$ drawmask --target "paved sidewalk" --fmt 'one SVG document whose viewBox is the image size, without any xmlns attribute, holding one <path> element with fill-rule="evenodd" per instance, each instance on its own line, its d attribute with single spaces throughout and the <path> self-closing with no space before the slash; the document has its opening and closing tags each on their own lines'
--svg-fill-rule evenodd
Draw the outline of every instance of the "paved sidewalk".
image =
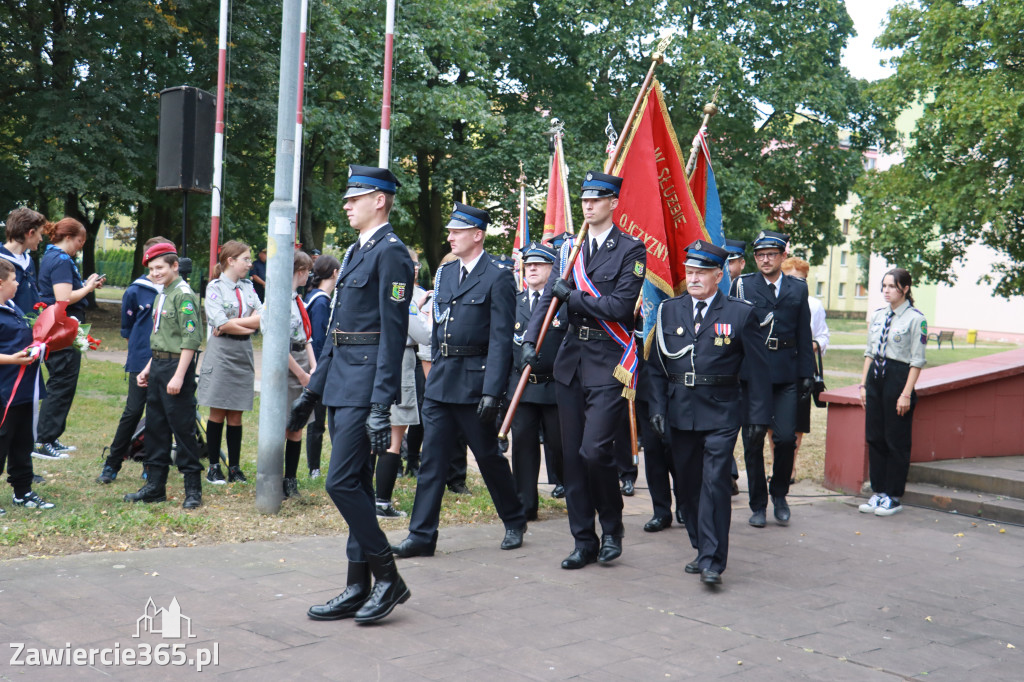
<svg viewBox="0 0 1024 682">
<path fill-rule="evenodd" d="M 288 538 L 278 541 L 0 562 L 0 639 L 32 648 L 138 648 L 141 643 L 187 643 L 187 657 L 217 646 L 219 663 L 203 672 L 227 680 L 507 680 L 610 679 L 892 680 L 922 677 L 931 680 L 1020 680 L 1024 647 L 1024 530 L 913 508 L 887 520 L 857 513 L 848 498 L 794 496 L 791 527 L 749 528 L 744 496 L 735 499 L 730 562 L 721 589 L 711 590 L 681 569 L 694 555 L 679 527 L 651 535 L 641 530 L 650 513 L 641 495 L 628 500 L 624 556 L 611 565 L 564 572 L 558 565 L 572 547 L 565 518 L 532 523 L 522 550 L 500 552 L 501 526 L 475 525 L 442 530 L 436 557 L 399 561 L 413 597 L 379 625 L 360 627 L 351 621 L 313 622 L 304 615 L 308 606 L 335 596 L 345 580 L 344 536 Z M 11 667 L 6 646 L 0 679 L 180 679 L 195 673 L 176 667 Z M 162 639 L 155 633 L 133 638 L 149 598 L 165 609 L 175 597 L 188 621 L 180 639 Z M 794 492 L 813 495 L 820 491 L 802 482 Z"/>
</svg>

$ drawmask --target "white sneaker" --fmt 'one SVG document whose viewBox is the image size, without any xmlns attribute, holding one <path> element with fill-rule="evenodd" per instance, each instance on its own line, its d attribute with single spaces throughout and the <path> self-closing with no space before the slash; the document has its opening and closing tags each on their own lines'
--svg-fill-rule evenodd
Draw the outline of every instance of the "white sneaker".
<svg viewBox="0 0 1024 682">
<path fill-rule="evenodd" d="M 903 510 L 899 500 L 886 496 L 883 501 L 879 503 L 878 507 L 874 511 L 875 516 L 890 516 Z"/>
<path fill-rule="evenodd" d="M 71 458 L 69 454 L 56 448 L 53 443 L 38 443 L 30 456 L 40 459 L 55 460 Z"/>
<path fill-rule="evenodd" d="M 885 495 L 876 493 L 871 496 L 867 502 L 860 505 L 858 510 L 862 513 L 873 513 L 885 497 Z"/>
</svg>

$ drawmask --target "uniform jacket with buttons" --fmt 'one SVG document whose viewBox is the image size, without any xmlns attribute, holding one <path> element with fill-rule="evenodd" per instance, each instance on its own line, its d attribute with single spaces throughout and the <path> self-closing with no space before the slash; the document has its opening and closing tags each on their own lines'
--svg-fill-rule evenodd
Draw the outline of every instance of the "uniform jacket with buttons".
<svg viewBox="0 0 1024 682">
<path fill-rule="evenodd" d="M 768 352 L 759 328 L 754 307 L 744 301 L 718 293 L 705 313 L 700 329 L 695 331 L 692 297 L 688 294 L 667 300 L 660 306 L 660 323 L 653 332 L 655 336 L 648 363 L 650 414 L 666 415 L 668 425 L 677 430 L 700 431 L 739 427 L 744 424 L 769 424 L 772 413 Z M 747 414 L 743 409 L 739 383 L 727 385 L 695 385 L 691 387 L 670 380 L 670 374 L 683 375 L 689 371 L 699 375 L 739 376 L 742 369 L 747 377 Z M 676 358 L 667 357 L 676 354 L 691 345 L 690 350 Z M 664 350 L 659 346 L 659 335 L 664 339 Z"/>
<path fill-rule="evenodd" d="M 407 335 L 409 302 L 413 291 L 413 265 L 406 246 L 393 232 L 389 223 L 376 230 L 363 246 L 353 245 L 338 281 L 328 335 L 317 365 L 307 388 L 322 397 L 323 404 L 331 407 L 352 406 L 367 406 L 373 403 L 389 405 L 397 402 L 400 393 L 402 360 Z M 334 330 L 356 333 L 379 332 L 379 344 L 365 345 L 333 345 L 332 334 Z"/>
<path fill-rule="evenodd" d="M 512 360 L 513 332 L 516 293 L 513 273 L 507 266 L 494 262 L 485 251 L 464 282 L 459 283 L 461 264 L 457 260 L 444 265 L 438 271 L 433 303 L 434 321 L 431 336 L 432 365 L 426 381 L 425 398 L 457 404 L 476 404 L 483 395 L 498 397 L 505 394 Z M 486 347 L 486 355 L 452 356 L 442 355 L 442 342 L 454 346 L 471 346 Z"/>
<path fill-rule="evenodd" d="M 120 335 L 128 341 L 128 352 L 124 367 L 126 372 L 133 373 L 141 372 L 151 359 L 150 337 L 153 327 L 152 308 L 157 296 L 163 288 L 144 276 L 135 280 L 126 290 L 122 298 Z"/>
<path fill-rule="evenodd" d="M 782 286 L 777 297 L 772 294 L 762 274 L 758 272 L 745 274 L 733 281 L 730 293 L 753 304 L 759 323 L 763 323 L 771 314 L 771 320 L 760 328 L 767 347 L 769 337 L 784 340 L 791 339 L 795 341 L 795 346 L 768 351 L 771 380 L 772 384 L 796 383 L 798 379 L 814 376 L 815 364 L 811 342 L 810 311 L 808 301 L 808 291 L 806 281 L 783 274 L 777 284 Z M 745 374 L 743 380 L 750 380 L 749 376 Z"/>
<path fill-rule="evenodd" d="M 513 366 L 508 393 L 509 399 L 513 396 L 523 371 L 522 352 L 521 347 L 532 316 L 529 302 L 532 292 L 528 290 L 517 295 L 516 304 L 516 317 L 514 335 L 514 353 Z M 555 356 L 565 335 L 568 324 L 565 311 L 561 309 L 550 324 L 543 343 L 538 352 L 538 360 L 531 373 L 535 375 L 552 375 Z M 547 382 L 527 383 L 521 398 L 521 402 L 548 405 L 555 405 L 556 401 L 553 380 Z M 539 298 L 537 308 L 541 307 Z"/>
<path fill-rule="evenodd" d="M 613 226 L 597 254 L 590 260 L 584 248 L 578 257 L 583 259 L 584 269 L 601 296 L 596 297 L 576 289 L 562 306 L 571 325 L 576 328 L 583 326 L 604 331 L 596 320 L 615 321 L 624 325 L 628 333 L 633 334 L 635 322 L 635 306 L 641 290 L 646 269 L 646 249 L 641 241 Z M 554 377 L 560 383 L 567 386 L 577 374 L 583 386 L 607 386 L 619 383 L 612 374 L 624 351 L 614 340 L 590 341 L 580 340 L 578 333 L 568 330 L 560 346 L 554 365 Z M 538 306 L 534 310 L 525 341 L 535 343 L 546 311 L 551 301 L 551 287 L 559 275 L 553 268 Z"/>
</svg>

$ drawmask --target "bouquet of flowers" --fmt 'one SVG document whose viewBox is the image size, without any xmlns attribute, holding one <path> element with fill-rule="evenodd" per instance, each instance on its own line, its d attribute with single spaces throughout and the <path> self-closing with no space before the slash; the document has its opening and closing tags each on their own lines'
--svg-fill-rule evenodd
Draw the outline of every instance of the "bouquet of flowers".
<svg viewBox="0 0 1024 682">
<path fill-rule="evenodd" d="M 89 350 L 95 350 L 99 348 L 102 340 L 92 337 L 90 333 L 91 325 L 87 324 L 83 325 L 81 323 L 78 327 L 77 334 L 74 343 L 75 348 L 84 353 Z"/>
<path fill-rule="evenodd" d="M 34 321 L 32 329 L 33 337 L 33 343 L 26 349 L 32 357 L 37 357 L 42 354 L 44 358 L 52 351 L 65 349 L 71 346 L 77 337 L 79 329 L 78 319 L 66 315 L 67 301 L 61 301 L 52 306 L 47 306 L 43 303 L 37 304 L 34 309 L 39 311 Z"/>
</svg>

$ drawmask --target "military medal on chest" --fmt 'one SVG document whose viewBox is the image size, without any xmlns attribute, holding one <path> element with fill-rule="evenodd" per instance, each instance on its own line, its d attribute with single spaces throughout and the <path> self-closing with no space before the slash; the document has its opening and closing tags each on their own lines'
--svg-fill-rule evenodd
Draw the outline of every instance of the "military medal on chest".
<svg viewBox="0 0 1024 682">
<path fill-rule="evenodd" d="M 729 345 L 731 342 L 731 333 L 732 331 L 731 324 L 725 323 L 715 323 L 714 327 L 715 329 L 715 337 L 714 344 L 717 346 Z"/>
</svg>

